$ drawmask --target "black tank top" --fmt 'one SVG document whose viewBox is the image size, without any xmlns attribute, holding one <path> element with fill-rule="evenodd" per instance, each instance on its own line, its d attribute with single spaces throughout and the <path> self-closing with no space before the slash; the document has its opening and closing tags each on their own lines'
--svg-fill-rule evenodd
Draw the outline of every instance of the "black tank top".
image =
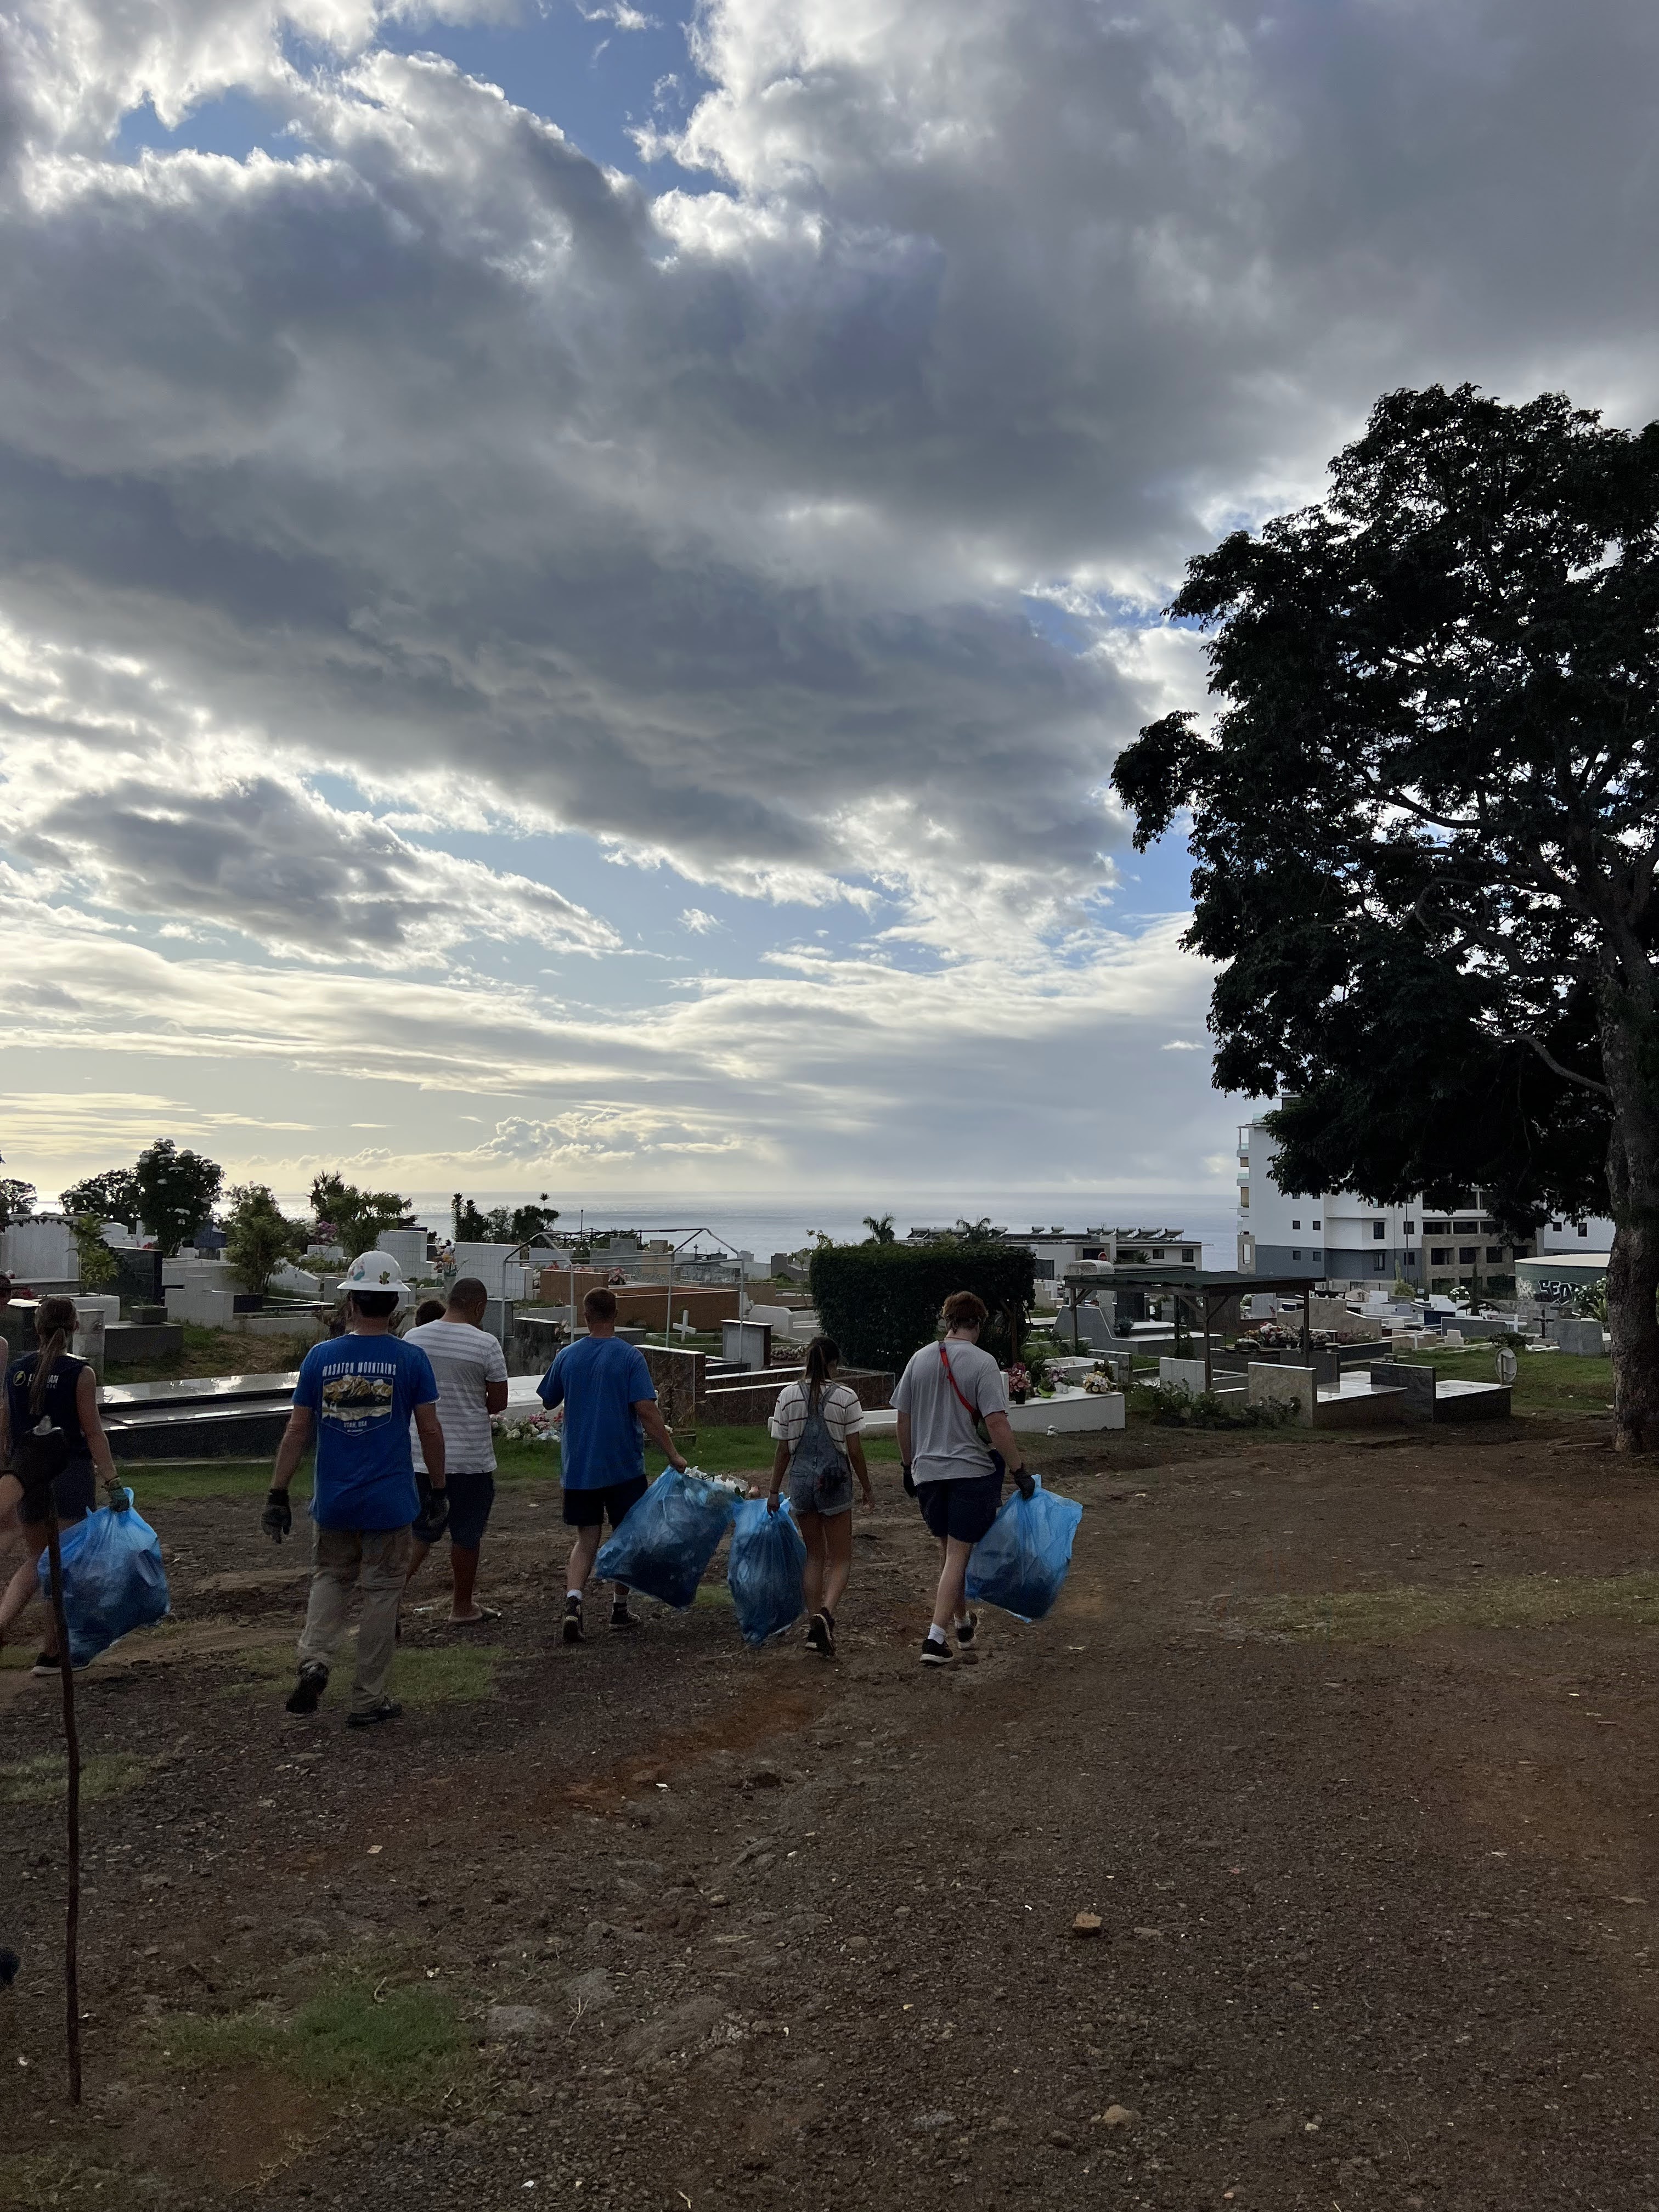
<svg viewBox="0 0 1659 2212">
<path fill-rule="evenodd" d="M 88 1364 L 71 1355 L 61 1354 L 55 1359 L 44 1395 L 42 1411 L 68 1437 L 70 1460 L 88 1457 L 90 1452 L 82 1429 L 76 1402 L 79 1377 Z M 31 1389 L 40 1355 L 33 1352 L 8 1363 L 6 1383 L 10 1433 L 14 1441 L 35 1426 L 41 1416 L 30 1411 Z"/>
</svg>

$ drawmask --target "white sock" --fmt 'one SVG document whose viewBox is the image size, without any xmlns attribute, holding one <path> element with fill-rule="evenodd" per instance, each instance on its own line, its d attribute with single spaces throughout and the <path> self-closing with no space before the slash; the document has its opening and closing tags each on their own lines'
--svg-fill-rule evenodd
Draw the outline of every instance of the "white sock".
<svg viewBox="0 0 1659 2212">
<path fill-rule="evenodd" d="M 946 1632 L 936 1624 L 931 1624 L 927 1634 L 928 1639 L 942 1644 L 946 1642 Z"/>
<path fill-rule="evenodd" d="M 578 1589 L 572 1589 L 568 1591 L 568 1599 L 574 1598 L 580 1602 L 582 1598 L 582 1591 Z"/>
</svg>

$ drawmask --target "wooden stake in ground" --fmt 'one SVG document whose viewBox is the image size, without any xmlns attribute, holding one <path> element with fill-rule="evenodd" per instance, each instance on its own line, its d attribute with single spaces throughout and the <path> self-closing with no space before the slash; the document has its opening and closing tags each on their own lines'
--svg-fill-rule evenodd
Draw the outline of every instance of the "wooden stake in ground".
<svg viewBox="0 0 1659 2212">
<path fill-rule="evenodd" d="M 66 1751 L 66 1813 L 67 1880 L 65 1915 L 64 1964 L 67 2019 L 67 2051 L 70 2101 L 78 2106 L 82 2096 L 82 2078 L 78 1984 L 78 1924 L 80 1887 L 80 1759 L 72 1665 L 64 1597 L 59 1525 L 53 1486 L 48 1486 L 46 1496 L 52 1608 L 58 1632 L 64 1725 Z"/>
</svg>

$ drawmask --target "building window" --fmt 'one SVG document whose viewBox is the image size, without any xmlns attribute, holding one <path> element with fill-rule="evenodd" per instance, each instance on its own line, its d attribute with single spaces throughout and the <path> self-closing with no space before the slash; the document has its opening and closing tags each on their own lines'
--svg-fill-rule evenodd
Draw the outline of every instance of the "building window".
<svg viewBox="0 0 1659 2212">
<path fill-rule="evenodd" d="M 1240 1188 L 1239 1198 L 1240 1210 L 1249 1210 L 1250 1202 L 1250 1195 L 1249 1185 Z"/>
<path fill-rule="evenodd" d="M 1588 1223 L 1580 1223 L 1577 1227 L 1577 1235 L 1582 1239 L 1588 1239 Z"/>
<path fill-rule="evenodd" d="M 1054 1261 L 1049 1259 L 1037 1258 L 1034 1263 L 1034 1278 L 1038 1280 L 1052 1281 L 1054 1278 Z"/>
<path fill-rule="evenodd" d="M 1380 1273 L 1386 1272 L 1387 1263 L 1387 1255 L 1382 1252 L 1373 1255 L 1373 1267 L 1374 1272 Z"/>
<path fill-rule="evenodd" d="M 1487 1246 L 1486 1252 L 1486 1263 L 1502 1262 L 1505 1255 L 1503 1246 Z"/>
<path fill-rule="evenodd" d="M 1184 1264 L 1192 1264 L 1196 1260 L 1196 1248 L 1182 1248 L 1182 1260 Z"/>
<path fill-rule="evenodd" d="M 1372 1232 L 1374 1240 L 1381 1241 L 1385 1238 L 1387 1224 L 1382 1220 L 1372 1223 Z"/>
<path fill-rule="evenodd" d="M 1466 1235 L 1478 1232 L 1478 1224 L 1476 1220 L 1457 1220 L 1453 1224 L 1454 1232 L 1459 1235 Z"/>
<path fill-rule="evenodd" d="M 1291 1254 L 1292 1260 L 1300 1261 L 1302 1255 L 1299 1249 L 1293 1249 Z"/>
<path fill-rule="evenodd" d="M 1478 1248 L 1472 1246 L 1459 1247 L 1458 1255 L 1458 1265 L 1462 1266 L 1472 1266 L 1477 1263 L 1478 1256 Z"/>
<path fill-rule="evenodd" d="M 1404 1223 L 1403 1227 L 1404 1234 L 1408 1237 L 1413 1234 L 1413 1222 L 1408 1218 Z"/>
<path fill-rule="evenodd" d="M 1293 1231 L 1300 1231 L 1302 1224 L 1300 1219 L 1297 1218 L 1292 1220 L 1291 1225 Z"/>
<path fill-rule="evenodd" d="M 1450 1263 L 1452 1255 L 1449 1248 L 1437 1248 L 1431 1250 L 1430 1257 L 1432 1265 L 1445 1265 Z"/>
<path fill-rule="evenodd" d="M 1312 1229 L 1317 1231 L 1322 1228 L 1322 1222 L 1318 1219 L 1313 1219 L 1310 1224 Z"/>
<path fill-rule="evenodd" d="M 1424 1225 L 1424 1233 L 1427 1236 L 1443 1236 L 1451 1232 L 1449 1223 L 1444 1220 L 1431 1221 L 1425 1220 Z"/>
</svg>

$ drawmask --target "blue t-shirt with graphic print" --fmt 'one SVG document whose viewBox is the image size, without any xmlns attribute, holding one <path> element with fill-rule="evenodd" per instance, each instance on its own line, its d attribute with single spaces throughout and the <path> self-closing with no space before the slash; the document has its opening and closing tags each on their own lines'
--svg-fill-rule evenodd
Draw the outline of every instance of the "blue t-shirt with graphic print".
<svg viewBox="0 0 1659 2212">
<path fill-rule="evenodd" d="M 302 1361 L 293 1403 L 313 1412 L 317 1452 L 311 1516 L 319 1526 L 337 1529 L 387 1530 L 410 1526 L 420 1510 L 410 1440 L 413 1408 L 436 1401 L 440 1391 L 425 1352 L 390 1334 L 349 1334 L 313 1346 Z"/>
</svg>

